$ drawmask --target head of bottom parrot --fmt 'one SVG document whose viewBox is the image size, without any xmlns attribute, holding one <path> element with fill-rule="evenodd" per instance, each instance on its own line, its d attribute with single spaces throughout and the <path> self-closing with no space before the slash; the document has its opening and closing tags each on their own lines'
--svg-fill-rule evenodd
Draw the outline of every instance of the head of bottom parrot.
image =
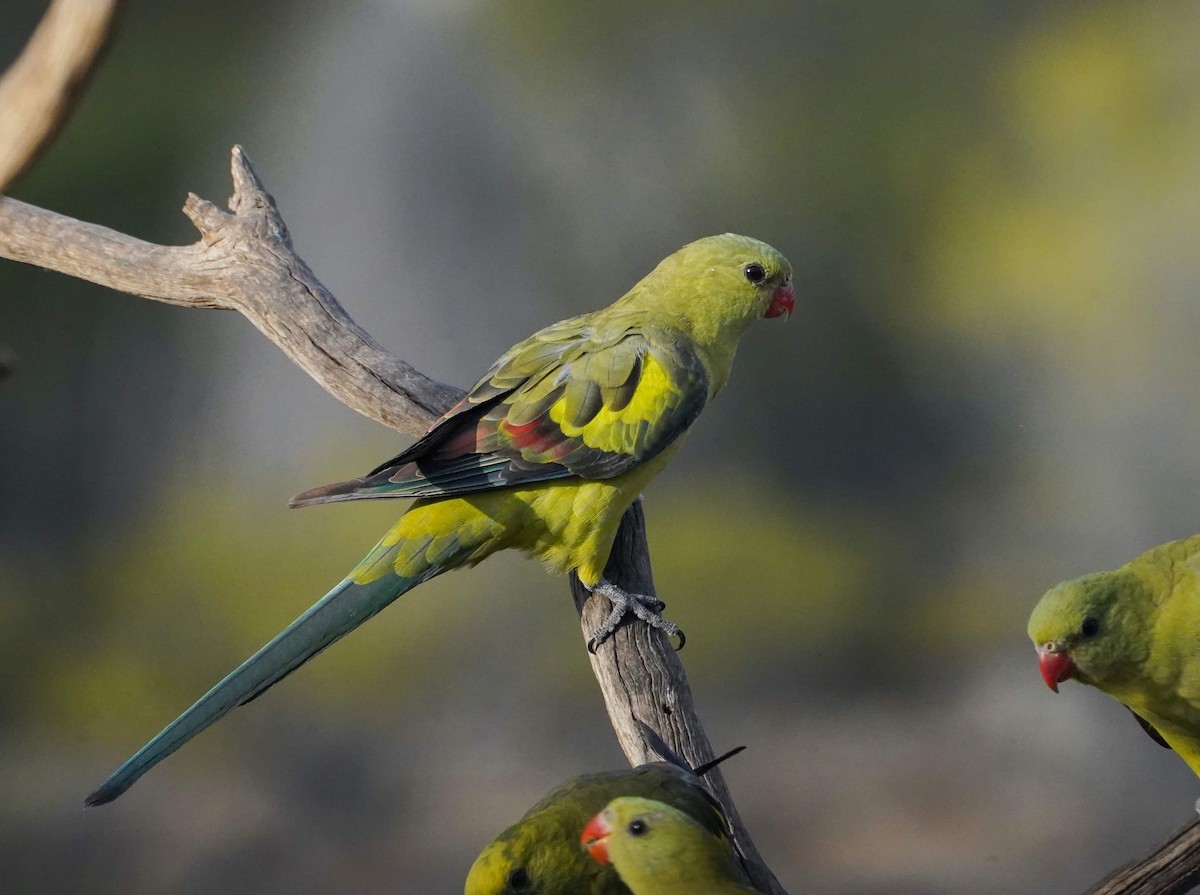
<svg viewBox="0 0 1200 895">
<path fill-rule="evenodd" d="M 727 839 L 706 829 L 682 812 L 658 801 L 626 796 L 614 800 L 589 820 L 580 837 L 580 845 L 596 863 L 614 866 L 633 895 L 730 895 L 754 891 L 741 885 L 735 868 L 733 852 Z"/>
<path fill-rule="evenodd" d="M 588 820 L 614 799 L 623 796 L 638 796 L 658 800 L 680 811 L 713 836 L 726 836 L 727 824 L 717 804 L 694 773 L 667 762 L 657 762 L 630 769 L 581 776 L 556 788 L 486 847 L 471 867 L 465 886 L 465 895 L 630 895 L 614 868 L 593 862 L 579 846 L 580 834 Z"/>
</svg>

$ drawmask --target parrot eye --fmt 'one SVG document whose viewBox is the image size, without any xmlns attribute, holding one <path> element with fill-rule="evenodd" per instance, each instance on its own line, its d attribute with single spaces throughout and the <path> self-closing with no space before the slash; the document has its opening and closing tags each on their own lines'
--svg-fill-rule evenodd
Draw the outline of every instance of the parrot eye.
<svg viewBox="0 0 1200 895">
<path fill-rule="evenodd" d="M 516 892 L 522 892 L 526 891 L 530 888 L 531 882 L 530 878 L 525 868 L 520 867 L 511 871 L 507 878 L 507 883 L 510 890 Z"/>
<path fill-rule="evenodd" d="M 756 285 L 764 281 L 766 277 L 766 272 L 763 266 L 757 263 L 752 263 L 745 266 L 743 272 L 746 279 L 752 284 Z"/>
<path fill-rule="evenodd" d="M 1088 616 L 1083 621 L 1080 630 L 1081 635 L 1086 638 L 1094 637 L 1099 632 L 1100 626 L 1099 620 L 1092 616 Z"/>
<path fill-rule="evenodd" d="M 643 819 L 635 819 L 629 823 L 627 828 L 630 835 L 637 837 L 643 836 L 649 831 L 649 827 Z"/>
</svg>

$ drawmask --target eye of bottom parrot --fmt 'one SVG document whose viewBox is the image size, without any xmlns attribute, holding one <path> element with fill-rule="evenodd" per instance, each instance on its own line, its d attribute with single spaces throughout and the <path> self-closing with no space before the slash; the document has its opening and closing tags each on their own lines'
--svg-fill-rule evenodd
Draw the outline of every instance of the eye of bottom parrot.
<svg viewBox="0 0 1200 895">
<path fill-rule="evenodd" d="M 750 283 L 755 284 L 761 283 L 765 279 L 766 275 L 765 270 L 762 265 L 755 263 L 750 263 L 744 269 L 744 274 L 746 278 Z"/>
<path fill-rule="evenodd" d="M 1099 620 L 1092 616 L 1088 616 L 1083 621 L 1080 630 L 1082 636 L 1088 638 L 1094 637 L 1099 632 L 1100 626 Z"/>
<path fill-rule="evenodd" d="M 507 879 L 508 886 L 512 891 L 521 892 L 528 890 L 531 884 L 530 878 L 526 869 L 522 867 L 518 867 L 510 872 Z"/>
<path fill-rule="evenodd" d="M 629 823 L 627 830 L 632 836 L 640 836 L 644 835 L 649 831 L 649 827 L 643 819 L 635 819 Z"/>
</svg>

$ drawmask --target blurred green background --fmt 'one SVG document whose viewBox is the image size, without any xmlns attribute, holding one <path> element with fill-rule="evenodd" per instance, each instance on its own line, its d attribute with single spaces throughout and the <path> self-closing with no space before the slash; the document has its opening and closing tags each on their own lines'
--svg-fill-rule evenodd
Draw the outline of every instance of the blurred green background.
<svg viewBox="0 0 1200 895">
<path fill-rule="evenodd" d="M 756 327 L 745 340 L 732 383 L 646 498 L 658 587 L 690 638 L 683 658 L 716 747 L 750 746 L 726 771 L 741 810 L 768 862 L 793 893 L 1056 893 L 1080 890 L 1189 819 L 1200 785 L 1181 762 L 1149 741 L 1119 705 L 1074 683 L 1056 698 L 1043 686 L 1023 627 L 1036 598 L 1055 581 L 1120 564 L 1150 545 L 1200 531 L 1200 251 L 1200 4 L 973 0 L 775 3 L 269 2 L 130 0 L 104 63 L 54 146 L 10 192 L 15 197 L 156 241 L 183 244 L 195 238 L 179 208 L 188 190 L 218 201 L 229 193 L 228 147 L 243 142 L 279 202 L 301 254 L 373 336 L 430 375 L 465 387 L 509 344 L 550 321 L 609 303 L 669 251 L 702 234 L 732 230 L 769 240 L 793 260 L 800 302 L 790 325 Z M 362 504 L 288 512 L 291 493 L 372 467 L 402 441 L 332 400 L 238 316 L 166 307 L 0 261 L 0 342 L 18 361 L 0 394 L 0 878 L 13 892 L 457 892 L 477 849 L 558 781 L 619 763 L 565 585 L 516 555 L 434 581 L 155 770 L 114 806 L 82 812 L 82 796 L 175 714 L 338 580 L 394 517 L 397 507 Z M 13 58 L 43 10 L 40 2 L 0 4 L 0 63 Z"/>
</svg>

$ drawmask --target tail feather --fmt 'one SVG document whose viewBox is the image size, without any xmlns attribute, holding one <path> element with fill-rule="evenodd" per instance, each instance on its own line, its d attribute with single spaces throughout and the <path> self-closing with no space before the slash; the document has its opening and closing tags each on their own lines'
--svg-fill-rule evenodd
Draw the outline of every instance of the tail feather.
<svg viewBox="0 0 1200 895">
<path fill-rule="evenodd" d="M 296 495 L 289 500 L 288 506 L 292 508 L 355 499 L 357 490 L 366 484 L 366 477 L 360 477 L 355 479 L 314 487 Z"/>
<path fill-rule="evenodd" d="M 292 508 L 352 500 L 390 498 L 408 499 L 442 492 L 440 486 L 418 477 L 410 481 L 393 482 L 386 473 L 381 475 L 372 475 L 315 487 L 300 493 L 289 499 L 288 506 Z M 474 477 L 478 478 L 480 474 L 474 470 Z"/>
<path fill-rule="evenodd" d="M 413 578 L 389 574 L 364 584 L 358 584 L 349 578 L 343 581 L 272 640 L 221 681 L 127 761 L 84 801 L 87 807 L 114 801 L 147 771 L 234 708 L 252 700 L 319 652 L 369 619 L 408 590 L 439 572 L 441 568 L 429 568 Z"/>
</svg>

